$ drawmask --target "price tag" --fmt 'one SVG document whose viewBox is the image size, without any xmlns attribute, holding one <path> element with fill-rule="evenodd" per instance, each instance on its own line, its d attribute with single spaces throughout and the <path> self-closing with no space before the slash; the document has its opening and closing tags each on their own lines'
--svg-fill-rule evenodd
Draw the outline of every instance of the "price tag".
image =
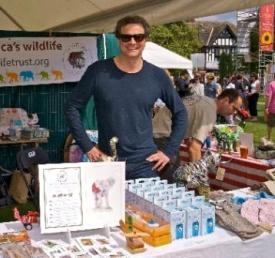
<svg viewBox="0 0 275 258">
<path fill-rule="evenodd" d="M 216 180 L 223 181 L 225 174 L 225 169 L 220 167 L 218 167 L 216 175 Z"/>
</svg>

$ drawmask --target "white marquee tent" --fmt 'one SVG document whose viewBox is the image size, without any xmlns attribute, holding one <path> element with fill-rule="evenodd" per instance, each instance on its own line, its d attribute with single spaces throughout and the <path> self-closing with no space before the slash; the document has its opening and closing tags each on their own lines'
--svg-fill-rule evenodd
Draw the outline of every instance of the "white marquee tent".
<svg viewBox="0 0 275 258">
<path fill-rule="evenodd" d="M 113 31 L 116 21 L 123 16 L 131 14 L 136 14 L 144 16 L 150 24 L 162 24 L 170 22 L 199 17 L 248 8 L 261 5 L 267 3 L 274 3 L 274 0 L 178 0 L 23 0 L 0 0 L 0 30 L 20 31 L 51 31 L 88 32 L 95 32 L 100 33 Z"/>
<path fill-rule="evenodd" d="M 193 69 L 192 61 L 173 52 L 167 49 L 152 42 L 146 42 L 145 48 L 143 52 L 143 59 L 157 66 L 162 68 L 173 69 L 184 69 L 188 70 L 188 71 L 191 76 L 192 72 L 192 67 Z"/>
</svg>

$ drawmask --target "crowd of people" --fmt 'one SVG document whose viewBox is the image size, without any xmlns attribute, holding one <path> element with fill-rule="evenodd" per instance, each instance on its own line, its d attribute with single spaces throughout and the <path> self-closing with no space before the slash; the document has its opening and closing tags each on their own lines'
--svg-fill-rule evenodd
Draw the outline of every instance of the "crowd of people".
<svg viewBox="0 0 275 258">
<path fill-rule="evenodd" d="M 187 71 L 183 71 L 178 77 L 174 79 L 174 83 L 180 96 L 184 97 L 188 95 L 193 94 L 210 97 L 215 99 L 221 93 L 223 89 L 237 89 L 241 95 L 243 99 L 243 103 L 245 108 L 249 111 L 251 121 L 257 121 L 258 117 L 257 103 L 259 98 L 260 86 L 260 82 L 256 73 L 251 73 L 249 78 L 241 74 L 235 74 L 228 78 L 223 78 L 223 81 L 221 83 L 219 76 L 215 76 L 214 73 L 210 73 L 198 72 L 194 74 L 193 78 L 189 75 Z"/>
<path fill-rule="evenodd" d="M 111 155 L 110 142 L 111 137 L 118 137 L 117 152 L 118 159 L 126 162 L 126 179 L 133 179 L 143 177 L 152 177 L 165 174 L 165 170 L 169 168 L 166 177 L 171 179 L 172 172 L 179 162 L 178 153 L 181 142 L 185 139 L 189 147 L 190 160 L 195 161 L 201 158 L 201 149 L 217 120 L 217 114 L 229 119 L 243 107 L 248 108 L 253 121 L 257 120 L 257 103 L 259 96 L 260 84 L 256 74 L 251 74 L 250 80 L 239 74 L 228 79 L 226 84 L 221 85 L 218 78 L 212 73 L 202 74 L 196 72 L 193 78 L 185 71 L 177 78 L 172 78 L 168 72 L 143 60 L 142 53 L 150 28 L 145 19 L 139 16 L 127 16 L 117 22 L 115 32 L 121 51 L 119 55 L 113 58 L 98 61 L 89 66 L 85 73 L 73 91 L 65 107 L 65 114 L 70 130 L 79 146 L 87 155 L 91 161 L 101 161 L 105 156 Z M 98 128 L 98 144 L 91 141 L 87 135 L 81 119 L 81 111 L 91 97 L 94 97 Z M 271 118 L 269 125 L 271 129 L 274 125 L 274 87 L 275 82 L 268 92 L 269 99 L 266 110 Z"/>
</svg>

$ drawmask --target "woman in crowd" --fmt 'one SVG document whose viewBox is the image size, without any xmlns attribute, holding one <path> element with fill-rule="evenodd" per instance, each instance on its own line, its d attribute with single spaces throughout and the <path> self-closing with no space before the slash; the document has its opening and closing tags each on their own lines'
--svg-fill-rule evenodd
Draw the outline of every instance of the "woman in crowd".
<svg viewBox="0 0 275 258">
<path fill-rule="evenodd" d="M 200 81 L 200 74 L 195 74 L 194 78 L 190 80 L 189 88 L 190 88 L 192 94 L 198 95 L 200 96 L 204 96 L 204 83 L 203 85 Z"/>
<path fill-rule="evenodd" d="M 258 112 L 257 111 L 257 104 L 259 96 L 260 84 L 260 80 L 259 82 L 257 74 L 253 73 L 252 73 L 250 77 L 250 81 L 251 81 L 249 92 L 247 98 L 249 111 L 251 116 L 251 121 L 257 121 Z"/>
</svg>

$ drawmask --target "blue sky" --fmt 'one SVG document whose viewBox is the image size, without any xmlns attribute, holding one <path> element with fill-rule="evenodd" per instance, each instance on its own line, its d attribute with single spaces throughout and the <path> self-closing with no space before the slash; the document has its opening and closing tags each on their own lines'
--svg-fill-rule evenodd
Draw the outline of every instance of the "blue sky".
<svg viewBox="0 0 275 258">
<path fill-rule="evenodd" d="M 216 15 L 205 17 L 199 18 L 195 20 L 210 21 L 228 21 L 234 24 L 236 24 L 237 20 L 236 22 L 236 12 L 227 12 L 229 13 L 225 13 L 217 15 Z"/>
</svg>

